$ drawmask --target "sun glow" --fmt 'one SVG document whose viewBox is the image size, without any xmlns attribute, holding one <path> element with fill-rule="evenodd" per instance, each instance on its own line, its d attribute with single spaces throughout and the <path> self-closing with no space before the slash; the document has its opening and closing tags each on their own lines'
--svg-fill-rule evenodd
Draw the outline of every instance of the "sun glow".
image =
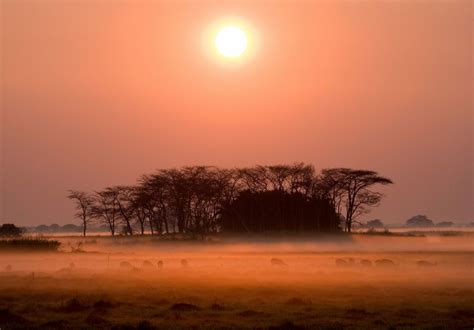
<svg viewBox="0 0 474 330">
<path fill-rule="evenodd" d="M 215 41 L 215 46 L 220 54 L 226 57 L 230 57 L 232 58 L 241 56 L 247 47 L 248 41 L 247 37 L 244 31 L 236 26 L 227 26 L 221 29 L 220 29 L 216 36 Z"/>
<path fill-rule="evenodd" d="M 256 29 L 249 21 L 241 17 L 224 17 L 211 23 L 203 29 L 202 40 L 202 50 L 205 55 L 220 65 L 232 68 L 240 67 L 245 64 L 254 59 L 260 47 L 260 39 Z"/>
</svg>

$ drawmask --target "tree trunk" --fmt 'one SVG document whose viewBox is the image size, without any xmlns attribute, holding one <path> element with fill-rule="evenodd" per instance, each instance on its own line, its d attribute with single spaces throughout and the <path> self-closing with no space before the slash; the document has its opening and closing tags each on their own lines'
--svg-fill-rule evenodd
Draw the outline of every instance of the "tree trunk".
<svg viewBox="0 0 474 330">
<path fill-rule="evenodd" d="M 165 225 L 165 229 L 167 234 L 169 233 L 168 221 L 167 216 L 166 209 L 164 209 L 163 212 L 163 220 Z"/>
<path fill-rule="evenodd" d="M 149 223 L 150 227 L 151 235 L 154 235 L 154 232 L 153 223 L 150 217 L 149 219 Z"/>
</svg>

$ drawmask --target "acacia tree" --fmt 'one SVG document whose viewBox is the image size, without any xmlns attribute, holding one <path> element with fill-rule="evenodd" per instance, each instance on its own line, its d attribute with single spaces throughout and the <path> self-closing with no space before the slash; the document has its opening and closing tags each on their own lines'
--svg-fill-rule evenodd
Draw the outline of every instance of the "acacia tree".
<svg viewBox="0 0 474 330">
<path fill-rule="evenodd" d="M 130 208 L 130 212 L 135 218 L 140 227 L 140 232 L 142 236 L 145 232 L 145 228 L 147 217 L 147 211 L 146 213 L 147 202 L 139 187 L 132 187 L 131 198 L 128 207 Z"/>
<path fill-rule="evenodd" d="M 219 169 L 214 167 L 195 167 L 188 169 L 190 175 L 191 197 L 191 206 L 190 229 L 192 233 L 199 234 L 203 237 L 208 232 L 218 232 L 218 220 L 221 213 L 221 209 L 228 197 L 226 189 L 229 185 L 230 176 Z"/>
<path fill-rule="evenodd" d="M 68 198 L 76 201 L 76 211 L 75 217 L 82 221 L 83 229 L 83 236 L 86 236 L 87 225 L 94 219 L 94 214 L 93 210 L 94 204 L 94 198 L 90 195 L 88 193 L 74 190 L 69 190 Z"/>
<path fill-rule="evenodd" d="M 336 168 L 332 169 L 326 169 L 322 171 L 321 189 L 332 201 L 339 213 L 342 205 L 345 207 L 345 230 L 351 232 L 353 223 L 357 217 L 370 211 L 370 207 L 378 206 L 383 196 L 381 193 L 370 190 L 374 185 L 379 184 L 384 185 L 393 184 L 392 180 L 377 174 L 377 172 L 368 170 L 358 170 L 346 168 Z"/>
<path fill-rule="evenodd" d="M 171 233 L 170 222 L 170 198 L 171 200 L 170 191 L 170 181 L 168 177 L 161 172 L 151 175 L 146 175 L 141 178 L 138 193 L 138 197 L 141 201 L 142 206 L 150 226 L 151 232 L 153 235 L 155 227 L 158 234 L 167 233 Z"/>
<path fill-rule="evenodd" d="M 312 188 L 312 195 L 317 197 L 324 198 L 330 201 L 340 218 L 343 218 L 342 214 L 342 210 L 344 198 L 344 177 L 341 172 L 337 169 L 323 169 L 321 175 L 315 178 Z"/>
<path fill-rule="evenodd" d="M 241 183 L 241 190 L 248 190 L 252 192 L 261 192 L 266 191 L 271 189 L 269 187 L 271 183 L 269 182 L 266 168 L 263 166 L 254 166 L 256 167 L 238 169 L 239 180 Z"/>
<path fill-rule="evenodd" d="M 185 233 L 189 222 L 191 202 L 191 194 L 189 174 L 187 168 L 184 168 L 180 170 L 176 169 L 164 170 L 159 171 L 159 175 L 167 182 L 166 186 L 167 194 L 167 202 L 170 212 L 169 217 L 175 218 L 175 224 L 179 233 Z M 175 227 L 173 224 L 173 232 L 177 232 Z"/>
<path fill-rule="evenodd" d="M 118 207 L 116 201 L 116 195 L 114 191 L 109 188 L 99 192 L 96 192 L 94 196 L 95 202 L 93 209 L 93 213 L 94 217 L 98 219 L 102 219 L 108 226 L 112 236 L 115 236 L 116 231 L 116 227 L 118 220 L 119 216 L 119 212 Z"/>
<path fill-rule="evenodd" d="M 134 188 L 130 186 L 115 186 L 108 189 L 114 193 L 115 200 L 119 213 L 119 215 L 125 225 L 125 230 L 129 235 L 133 235 L 132 222 L 134 218 L 134 213 L 132 205 L 133 201 Z"/>
<path fill-rule="evenodd" d="M 141 184 L 137 190 L 134 199 L 134 203 L 140 205 L 141 210 L 143 217 L 143 227 L 148 220 L 149 230 L 150 228 L 151 235 L 154 235 L 155 231 L 154 229 L 156 225 L 157 211 L 157 203 L 154 198 L 154 191 L 148 176 L 143 176 L 141 180 Z"/>
</svg>

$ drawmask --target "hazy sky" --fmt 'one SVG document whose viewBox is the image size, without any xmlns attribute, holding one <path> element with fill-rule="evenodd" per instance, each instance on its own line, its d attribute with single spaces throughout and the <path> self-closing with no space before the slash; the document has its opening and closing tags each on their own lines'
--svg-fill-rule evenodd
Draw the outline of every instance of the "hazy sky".
<svg viewBox="0 0 474 330">
<path fill-rule="evenodd" d="M 396 184 L 383 190 L 387 198 L 367 218 L 380 218 L 387 223 L 403 222 L 414 214 L 427 214 L 434 221 L 473 222 L 473 160 L 472 29 L 473 9 L 470 1 L 133 1 L 1 0 L 1 91 L 2 169 L 0 222 L 14 222 L 21 225 L 73 222 L 73 204 L 65 198 L 67 189 L 96 190 L 108 185 L 134 183 L 136 178 L 157 168 L 205 164 L 231 167 L 261 164 L 308 162 L 320 167 L 350 167 L 374 169 L 394 180 Z M 203 46 L 203 32 L 215 22 L 229 16 L 240 17 L 250 24 L 261 42 L 253 58 L 231 68 L 209 55 L 213 45 Z"/>
</svg>

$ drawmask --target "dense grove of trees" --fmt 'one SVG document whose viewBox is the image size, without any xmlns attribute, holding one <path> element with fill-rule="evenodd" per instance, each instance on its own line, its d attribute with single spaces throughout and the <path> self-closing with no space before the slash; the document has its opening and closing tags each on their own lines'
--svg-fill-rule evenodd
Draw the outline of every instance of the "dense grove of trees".
<svg viewBox="0 0 474 330">
<path fill-rule="evenodd" d="M 88 223 L 95 222 L 105 223 L 114 237 L 117 233 L 134 235 L 134 228 L 138 227 L 141 234 L 148 232 L 152 234 L 179 233 L 203 236 L 210 233 L 227 232 L 306 231 L 337 231 L 343 229 L 350 232 L 353 224 L 358 216 L 369 211 L 370 207 L 377 206 L 383 195 L 370 189 L 377 184 L 392 184 L 391 180 L 380 176 L 374 171 L 348 169 L 346 168 L 325 169 L 318 175 L 311 165 L 299 163 L 292 165 L 258 166 L 248 168 L 228 169 L 206 166 L 185 167 L 178 169 L 159 170 L 153 174 L 143 175 L 134 186 L 114 186 L 92 193 L 70 190 L 68 197 L 76 202 L 76 217 L 81 220 L 85 237 Z"/>
<path fill-rule="evenodd" d="M 251 192 L 247 190 L 240 193 L 234 202 L 223 210 L 222 219 L 222 230 L 226 232 L 261 232 L 270 230 L 279 231 L 317 231 L 324 232 L 339 231 L 341 219 L 330 202 L 326 199 L 313 196 L 307 196 L 298 192 L 290 193 L 278 190 L 258 192 Z"/>
</svg>

